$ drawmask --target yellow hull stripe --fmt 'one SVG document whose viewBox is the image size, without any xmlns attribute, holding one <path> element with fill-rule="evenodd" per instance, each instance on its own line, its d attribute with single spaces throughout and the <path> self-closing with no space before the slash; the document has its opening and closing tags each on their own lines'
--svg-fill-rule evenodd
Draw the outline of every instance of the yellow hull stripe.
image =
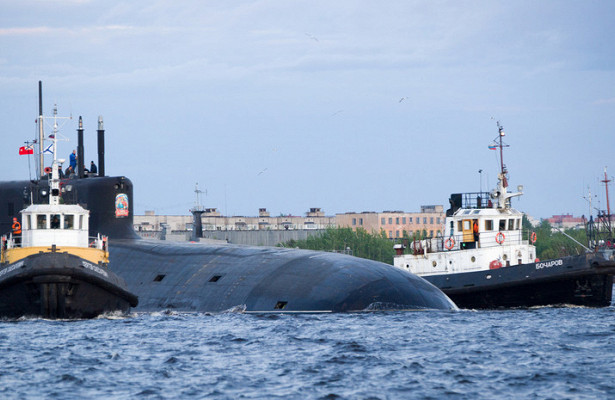
<svg viewBox="0 0 615 400">
<path fill-rule="evenodd" d="M 56 253 L 68 253 L 86 260 L 95 264 L 102 263 L 108 263 L 108 253 L 98 249 L 93 248 L 73 247 L 66 246 L 68 247 L 56 247 Z M 34 254 L 45 253 L 51 253 L 51 247 L 43 246 L 45 247 L 37 247 L 15 248 L 5 250 L 2 255 L 2 261 L 11 264 Z"/>
</svg>

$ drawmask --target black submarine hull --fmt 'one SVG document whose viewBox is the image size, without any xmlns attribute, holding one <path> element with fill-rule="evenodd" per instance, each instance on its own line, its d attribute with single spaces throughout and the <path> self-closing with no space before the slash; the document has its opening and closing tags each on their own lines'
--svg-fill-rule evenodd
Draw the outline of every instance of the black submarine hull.
<svg viewBox="0 0 615 400">
<path fill-rule="evenodd" d="M 90 236 L 99 233 L 109 236 L 110 269 L 126 281 L 127 289 L 139 297 L 139 305 L 134 311 L 152 311 L 170 309 L 181 311 L 216 312 L 237 308 L 250 312 L 333 312 L 375 310 L 433 309 L 448 310 L 456 308 L 447 296 L 428 282 L 408 272 L 399 270 L 387 264 L 339 254 L 290 249 L 241 246 L 235 245 L 181 244 L 139 239 L 133 228 L 133 184 L 127 177 L 95 177 L 61 180 L 62 195 L 65 202 L 81 204 L 90 211 Z M 0 183 L 0 229 L 4 232 L 9 230 L 12 217 L 32 200 L 45 203 L 48 186 L 45 180 L 35 182 L 19 181 Z"/>
<path fill-rule="evenodd" d="M 125 313 L 138 304 L 138 299 L 126 289 L 124 281 L 106 268 L 94 265 L 74 255 L 60 252 L 56 253 L 40 253 L 31 255 L 11 264 L 6 263 L 0 266 L 0 316 L 5 318 L 38 317 L 53 319 L 82 319 L 93 318 L 105 313 L 114 312 Z"/>
<path fill-rule="evenodd" d="M 608 250 L 539 262 L 517 265 L 482 271 L 427 276 L 424 278 L 445 292 L 460 308 L 473 309 L 485 309 L 561 305 L 575 305 L 591 307 L 606 307 L 611 305 L 615 270 L 614 251 Z"/>
<path fill-rule="evenodd" d="M 195 243 L 173 244 L 142 240 L 119 240 L 110 242 L 110 262 L 115 273 L 123 277 L 132 291 L 139 297 L 140 305 L 137 310 L 150 311 L 164 309 L 174 309 L 188 311 L 220 311 L 236 309 L 248 312 L 344 312 L 374 310 L 449 309 L 455 306 L 437 288 L 418 277 L 379 262 L 338 254 L 292 249 L 230 245 L 211 245 Z"/>
</svg>

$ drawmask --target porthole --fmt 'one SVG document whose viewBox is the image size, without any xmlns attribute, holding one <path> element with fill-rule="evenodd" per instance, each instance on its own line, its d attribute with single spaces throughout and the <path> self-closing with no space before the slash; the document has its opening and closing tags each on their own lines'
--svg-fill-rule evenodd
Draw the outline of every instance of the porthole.
<svg viewBox="0 0 615 400">
<path fill-rule="evenodd" d="M 502 257 L 503 259 L 504 260 L 506 261 L 507 259 L 507 255 L 505 254 L 504 253 Z"/>
<path fill-rule="evenodd" d="M 475 262 L 476 260 L 475 256 L 472 256 L 471 258 L 471 262 Z"/>
<path fill-rule="evenodd" d="M 435 268 L 437 266 L 437 262 L 435 261 L 436 260 L 432 261 L 432 266 Z"/>
</svg>

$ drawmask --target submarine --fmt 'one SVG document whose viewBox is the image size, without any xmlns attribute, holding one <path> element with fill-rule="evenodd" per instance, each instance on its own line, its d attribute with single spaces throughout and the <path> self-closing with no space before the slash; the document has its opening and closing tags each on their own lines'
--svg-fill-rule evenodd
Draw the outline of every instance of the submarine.
<svg viewBox="0 0 615 400">
<path fill-rule="evenodd" d="M 380 262 L 334 253 L 284 248 L 202 243 L 171 243 L 140 238 L 133 229 L 134 204 L 133 184 L 127 176 L 105 176 L 104 126 L 100 116 L 98 126 L 98 174 L 88 174 L 83 165 L 84 156 L 83 131 L 78 131 L 78 162 L 76 174 L 61 179 L 60 186 L 64 202 L 82 205 L 90 211 L 89 230 L 109 237 L 109 269 L 124 280 L 129 291 L 138 297 L 138 305 L 132 309 L 136 312 L 146 312 L 170 310 L 184 312 L 213 312 L 234 311 L 252 313 L 350 312 L 400 310 L 456 310 L 456 306 L 444 293 L 427 281 L 411 273 Z M 44 175 L 35 180 L 20 180 L 0 182 L 0 233 L 8 232 L 13 218 L 31 203 L 43 203 L 49 200 L 49 181 Z M 42 112 L 42 89 L 39 81 L 39 122 L 44 118 Z M 40 128 L 39 149 L 45 139 Z M 45 170 L 40 156 L 40 170 Z"/>
</svg>

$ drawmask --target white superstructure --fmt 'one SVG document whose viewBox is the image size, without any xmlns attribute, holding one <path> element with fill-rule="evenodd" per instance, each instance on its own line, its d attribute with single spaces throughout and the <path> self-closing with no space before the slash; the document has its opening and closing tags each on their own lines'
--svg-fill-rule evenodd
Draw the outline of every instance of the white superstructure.
<svg viewBox="0 0 615 400">
<path fill-rule="evenodd" d="M 394 266 L 404 269 L 421 276 L 460 273 L 492 269 L 534 262 L 536 258 L 536 251 L 533 244 L 536 240 L 535 232 L 530 234 L 524 240 L 522 228 L 523 213 L 511 207 L 511 198 L 522 195 L 522 186 L 518 187 L 518 193 L 509 193 L 504 163 L 499 174 L 497 188 L 490 193 L 455 194 L 451 196 L 451 208 L 447 213 L 442 237 L 413 241 L 405 248 L 402 244 L 395 245 L 398 254 L 394 259 Z M 499 123 L 499 146 L 501 151 L 503 146 L 501 137 L 505 135 Z"/>
</svg>

